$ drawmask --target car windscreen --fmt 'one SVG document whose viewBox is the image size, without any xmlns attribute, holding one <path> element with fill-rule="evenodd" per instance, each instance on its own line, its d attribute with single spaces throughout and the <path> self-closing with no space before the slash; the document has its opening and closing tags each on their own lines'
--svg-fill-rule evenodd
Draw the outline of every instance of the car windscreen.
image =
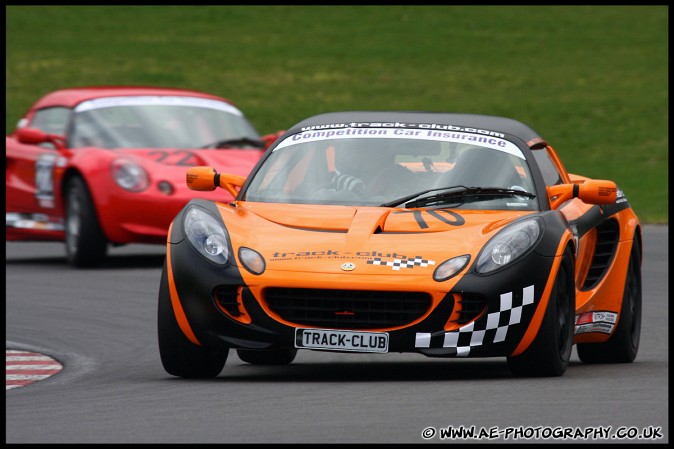
<svg viewBox="0 0 674 449">
<path fill-rule="evenodd" d="M 503 189 L 536 193 L 531 174 L 521 150 L 513 143 L 501 138 L 480 136 L 461 132 L 432 132 L 424 130 L 396 129 L 367 129 L 360 128 L 335 131 L 310 131 L 289 135 L 277 145 L 254 175 L 242 196 L 245 201 L 281 203 L 382 206 L 408 196 L 430 191 L 458 186 L 482 188 L 479 195 L 454 195 L 442 204 L 434 203 L 434 207 L 451 207 L 471 209 L 537 210 L 538 204 L 533 196 L 504 193 Z"/>
<path fill-rule="evenodd" d="M 110 97 L 85 102 L 76 107 L 68 135 L 68 147 L 73 148 L 91 147 L 110 148 L 202 148 L 225 140 L 250 141 L 259 141 L 259 134 L 238 109 L 224 102 L 206 99 L 183 97 Z"/>
</svg>

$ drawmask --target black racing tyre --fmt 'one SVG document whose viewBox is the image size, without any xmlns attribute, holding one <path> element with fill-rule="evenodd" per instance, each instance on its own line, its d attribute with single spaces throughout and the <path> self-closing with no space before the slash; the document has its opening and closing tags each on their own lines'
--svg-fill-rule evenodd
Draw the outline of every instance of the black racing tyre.
<svg viewBox="0 0 674 449">
<path fill-rule="evenodd" d="M 107 240 L 100 226 L 89 190 L 84 180 L 80 177 L 74 177 L 67 182 L 65 189 L 65 240 L 67 259 L 74 266 L 80 268 L 88 268 L 97 267 L 103 264 L 107 253 Z"/>
<path fill-rule="evenodd" d="M 580 360 L 585 363 L 632 363 L 636 357 L 638 350 L 641 330 L 642 300 L 641 257 L 639 242 L 635 234 L 631 251 L 625 283 L 623 298 L 620 312 L 614 334 L 604 343 L 578 343 L 577 350 Z"/>
<path fill-rule="evenodd" d="M 244 362 L 255 365 L 283 365 L 290 364 L 295 359 L 297 352 L 297 348 L 282 348 L 284 349 L 262 350 L 255 350 L 237 349 L 237 355 Z"/>
<path fill-rule="evenodd" d="M 211 348 L 197 345 L 191 342 L 183 333 L 179 326 L 174 314 L 169 292 L 167 271 L 165 262 L 161 278 L 158 305 L 158 338 L 160 357 L 165 371 L 174 376 L 186 378 L 212 378 L 218 376 L 223 369 L 229 353 L 229 348 Z"/>
<path fill-rule="evenodd" d="M 571 250 L 568 246 L 562 258 L 544 317 L 536 337 L 529 347 L 520 355 L 507 358 L 507 363 L 510 370 L 515 376 L 527 376 L 550 377 L 563 375 L 568 366 L 573 345 L 573 335 L 575 312 L 574 262 Z"/>
</svg>

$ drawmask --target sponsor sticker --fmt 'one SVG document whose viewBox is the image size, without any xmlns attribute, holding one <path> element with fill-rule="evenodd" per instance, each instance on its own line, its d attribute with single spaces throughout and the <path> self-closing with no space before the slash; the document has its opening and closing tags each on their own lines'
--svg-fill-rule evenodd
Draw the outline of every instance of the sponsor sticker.
<svg viewBox="0 0 674 449">
<path fill-rule="evenodd" d="M 273 150 L 276 151 L 286 147 L 300 143 L 322 141 L 334 139 L 371 138 L 380 138 L 425 140 L 460 143 L 468 143 L 508 153 L 524 160 L 524 156 L 519 148 L 511 142 L 495 136 L 484 136 L 466 132 L 439 130 L 412 130 L 396 128 L 392 129 L 384 128 L 346 128 L 333 130 L 311 130 L 290 135 Z"/>
<path fill-rule="evenodd" d="M 54 168 L 58 159 L 56 155 L 50 153 L 46 153 L 39 156 L 35 163 L 35 183 L 36 191 L 35 195 L 38 200 L 43 200 L 52 201 L 54 198 L 53 176 Z"/>
<path fill-rule="evenodd" d="M 579 334 L 591 332 L 597 332 L 611 334 L 612 333 L 618 318 L 618 314 L 610 311 L 594 311 L 592 312 L 588 312 L 576 315 L 575 324 L 575 334 Z"/>
<path fill-rule="evenodd" d="M 107 97 L 89 100 L 81 103 L 75 108 L 75 112 L 81 112 L 95 109 L 124 106 L 181 106 L 200 107 L 224 111 L 239 116 L 243 115 L 241 111 L 235 107 L 227 103 L 211 99 L 182 96 L 120 96 L 118 97 Z"/>
<path fill-rule="evenodd" d="M 43 214 L 30 214 L 6 213 L 6 228 L 29 229 L 34 229 L 58 231 L 64 231 L 64 226 L 62 220 L 52 221 L 55 219 L 51 219 Z"/>
<path fill-rule="evenodd" d="M 612 333 L 614 326 L 613 324 L 605 323 L 591 323 L 587 324 L 576 326 L 575 334 L 580 334 L 594 332 L 604 333 L 608 334 Z"/>
</svg>

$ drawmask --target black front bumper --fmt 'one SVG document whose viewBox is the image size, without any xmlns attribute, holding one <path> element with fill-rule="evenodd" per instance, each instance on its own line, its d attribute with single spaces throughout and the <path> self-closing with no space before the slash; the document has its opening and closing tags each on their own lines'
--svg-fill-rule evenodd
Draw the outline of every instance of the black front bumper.
<svg viewBox="0 0 674 449">
<path fill-rule="evenodd" d="M 535 252 L 531 253 L 505 270 L 486 276 L 479 276 L 469 271 L 433 310 L 426 318 L 416 324 L 386 331 L 389 336 L 388 352 L 415 352 L 434 357 L 469 356 L 473 357 L 506 356 L 514 351 L 528 327 L 545 289 L 554 258 L 541 256 Z M 199 342 L 208 346 L 226 346 L 230 348 L 257 349 L 287 348 L 295 346 L 295 329 L 313 327 L 286 324 L 270 316 L 246 285 L 236 266 L 219 267 L 204 260 L 186 241 L 170 245 L 169 251 L 176 290 L 187 319 Z M 454 293 L 460 298 L 469 296 L 482 298 L 484 309 L 475 319 L 449 331 L 445 329 L 455 306 Z M 240 287 L 240 300 L 250 319 L 250 323 L 245 324 L 229 316 L 216 303 L 214 289 L 224 286 Z M 366 333 L 370 330 L 359 328 L 350 330 Z"/>
</svg>

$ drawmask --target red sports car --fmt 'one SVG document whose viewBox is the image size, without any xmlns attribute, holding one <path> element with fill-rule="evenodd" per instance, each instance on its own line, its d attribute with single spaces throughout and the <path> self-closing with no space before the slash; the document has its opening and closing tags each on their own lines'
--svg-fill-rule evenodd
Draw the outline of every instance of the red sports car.
<svg viewBox="0 0 674 449">
<path fill-rule="evenodd" d="M 47 94 L 36 102 L 19 122 L 14 132 L 6 137 L 6 241 L 65 241 L 68 261 L 77 267 L 93 267 L 101 264 L 105 258 L 109 244 L 118 245 L 130 243 L 165 243 L 170 221 L 194 195 L 185 185 L 185 171 L 188 166 L 216 166 L 225 172 L 246 176 L 265 151 L 284 131 L 261 136 L 240 110 L 228 99 L 197 91 L 168 88 L 107 86 L 63 89 Z M 204 192 L 203 199 L 221 200 L 222 193 Z"/>
</svg>

